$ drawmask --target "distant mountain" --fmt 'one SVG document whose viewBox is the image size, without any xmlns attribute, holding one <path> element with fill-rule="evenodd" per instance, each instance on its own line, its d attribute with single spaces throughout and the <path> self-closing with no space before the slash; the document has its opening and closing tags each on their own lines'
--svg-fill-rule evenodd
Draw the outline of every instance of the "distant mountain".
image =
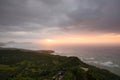
<svg viewBox="0 0 120 80">
<path fill-rule="evenodd" d="M 30 42 L 17 42 L 13 41 L 9 41 L 7 42 L 0 42 L 0 47 L 9 48 L 16 48 L 29 49 L 36 49 L 37 47 L 41 48 L 40 45 Z"/>
<path fill-rule="evenodd" d="M 39 50 L 35 51 L 22 49 L 10 48 L 0 48 L 0 80 L 120 80 L 120 77 L 112 73 L 107 70 L 101 69 L 98 68 L 87 64 L 81 61 L 81 60 L 76 57 L 70 57 L 55 55 L 49 53 L 53 53 L 55 51 L 49 50 Z"/>
<path fill-rule="evenodd" d="M 1 42 L 0 41 L 0 46 L 5 46 L 5 44 Z"/>
</svg>

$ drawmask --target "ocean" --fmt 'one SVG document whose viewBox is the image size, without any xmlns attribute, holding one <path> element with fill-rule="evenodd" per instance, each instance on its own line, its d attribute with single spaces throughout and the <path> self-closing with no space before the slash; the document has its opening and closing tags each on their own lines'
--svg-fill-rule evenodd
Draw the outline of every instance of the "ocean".
<svg viewBox="0 0 120 80">
<path fill-rule="evenodd" d="M 93 65 L 103 69 L 106 69 L 120 76 L 120 46 L 117 45 L 116 47 L 116 45 L 112 46 L 111 45 L 107 46 L 94 46 L 90 45 L 92 46 L 64 46 L 53 48 L 54 50 L 55 48 L 56 53 L 55 53 L 56 55 L 69 56 L 75 56 L 81 59 L 82 61 L 91 65 Z"/>
</svg>

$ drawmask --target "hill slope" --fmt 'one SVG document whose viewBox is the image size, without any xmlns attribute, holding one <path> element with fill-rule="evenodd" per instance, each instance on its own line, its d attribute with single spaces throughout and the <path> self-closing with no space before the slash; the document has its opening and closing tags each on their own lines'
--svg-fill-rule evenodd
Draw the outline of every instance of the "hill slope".
<svg viewBox="0 0 120 80">
<path fill-rule="evenodd" d="M 45 50 L 39 51 L 34 51 L 19 49 L 0 48 L 0 80 L 120 80 L 120 77 L 106 70 L 97 68 L 84 63 L 81 61 L 76 57 L 68 57 L 56 55 L 49 54 L 52 52 L 55 52 L 53 51 L 47 50 L 46 52 Z"/>
</svg>

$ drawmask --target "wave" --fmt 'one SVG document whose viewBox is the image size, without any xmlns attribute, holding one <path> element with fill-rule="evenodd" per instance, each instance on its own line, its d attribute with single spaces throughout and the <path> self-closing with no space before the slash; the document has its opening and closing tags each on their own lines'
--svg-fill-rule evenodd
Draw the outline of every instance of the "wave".
<svg viewBox="0 0 120 80">
<path fill-rule="evenodd" d="M 80 59 L 84 62 L 92 64 L 90 63 L 95 64 L 102 66 L 114 68 L 120 68 L 120 66 L 119 65 L 114 63 L 111 61 L 100 61 L 94 60 L 96 59 L 92 57 L 90 58 L 85 58 L 81 57 Z"/>
<path fill-rule="evenodd" d="M 108 67 L 118 67 L 119 69 L 120 66 L 117 64 L 112 63 L 114 62 L 108 61 L 107 62 L 103 62 L 99 63 L 100 65 Z"/>
</svg>

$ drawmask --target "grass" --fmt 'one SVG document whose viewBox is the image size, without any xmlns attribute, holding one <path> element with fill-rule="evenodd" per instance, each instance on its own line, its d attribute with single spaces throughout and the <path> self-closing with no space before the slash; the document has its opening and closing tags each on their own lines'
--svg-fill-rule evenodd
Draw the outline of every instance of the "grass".
<svg viewBox="0 0 120 80">
<path fill-rule="evenodd" d="M 13 71 L 17 69 L 19 67 L 13 67 L 9 65 L 0 64 L 0 70 L 12 70 Z"/>
</svg>

